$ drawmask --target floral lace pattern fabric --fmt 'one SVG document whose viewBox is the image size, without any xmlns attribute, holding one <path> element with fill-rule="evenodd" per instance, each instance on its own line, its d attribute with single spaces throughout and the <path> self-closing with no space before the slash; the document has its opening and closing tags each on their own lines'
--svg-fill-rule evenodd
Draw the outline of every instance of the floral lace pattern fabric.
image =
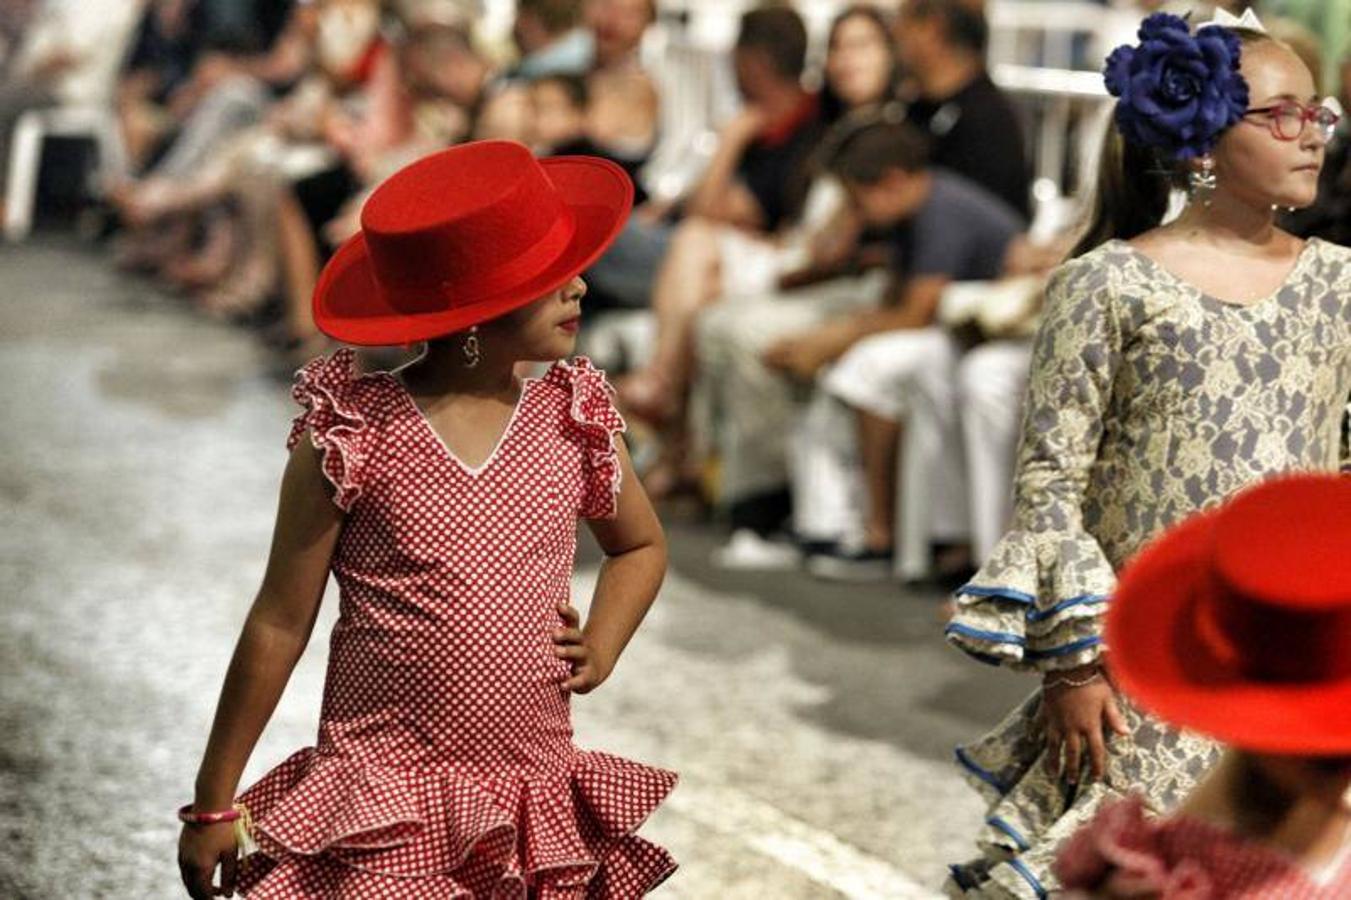
<svg viewBox="0 0 1351 900">
<path fill-rule="evenodd" d="M 1123 241 L 1112 241 L 1062 266 L 1051 278 L 1032 365 L 1016 481 L 1014 522 L 983 567 L 959 593 L 947 640 L 982 661 L 1024 670 L 1062 670 L 1094 661 L 1102 651 L 1102 619 L 1120 567 L 1149 540 L 1173 524 L 1265 478 L 1296 470 L 1334 471 L 1351 463 L 1342 424 L 1351 392 L 1351 250 L 1316 239 L 1307 243 L 1283 286 L 1257 302 L 1242 306 L 1205 295 Z M 987 793 L 994 807 L 979 840 L 986 857 L 954 872 L 954 884 L 996 896 L 1041 897 L 1055 886 L 1049 870 L 1056 845 L 1091 817 L 1102 801 L 1137 786 L 1155 811 L 1167 810 L 1209 767 L 1216 752 L 1208 740 L 1175 732 L 1132 709 L 1128 714 L 1132 735 L 1116 743 L 1107 780 L 1073 790 L 1043 770 L 1041 730 L 1034 720 L 1041 698 L 1035 694 L 989 735 L 957 752 L 974 785 Z"/>
</svg>

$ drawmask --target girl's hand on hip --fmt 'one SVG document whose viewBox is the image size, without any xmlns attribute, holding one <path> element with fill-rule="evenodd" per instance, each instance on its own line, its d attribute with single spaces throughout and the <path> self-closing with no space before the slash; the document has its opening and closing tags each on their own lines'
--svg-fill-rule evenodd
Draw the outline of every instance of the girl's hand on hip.
<svg viewBox="0 0 1351 900">
<path fill-rule="evenodd" d="M 563 688 L 572 693 L 586 694 L 598 687 L 609 675 L 613 664 L 605 662 L 588 641 L 586 635 L 579 629 L 580 613 L 566 601 L 558 606 L 560 615 L 564 621 L 564 627 L 555 630 L 552 635 L 555 656 L 569 662 L 573 675 L 563 683 Z"/>
<path fill-rule="evenodd" d="M 190 896 L 196 900 L 207 900 L 215 896 L 233 896 L 235 887 L 237 858 L 238 852 L 233 823 L 224 822 L 206 825 L 194 824 L 184 825 L 180 836 L 178 859 L 181 876 Z M 213 877 L 218 864 L 220 868 L 220 886 L 213 885 Z"/>
<path fill-rule="evenodd" d="M 1117 703 L 1113 687 L 1100 673 L 1095 664 L 1046 677 L 1043 687 L 1041 722 L 1045 735 L 1046 767 L 1053 774 L 1063 773 L 1067 783 L 1076 784 L 1087 752 L 1092 779 L 1101 779 L 1105 776 L 1109 741 L 1112 734 L 1125 736 L 1129 730 Z"/>
</svg>

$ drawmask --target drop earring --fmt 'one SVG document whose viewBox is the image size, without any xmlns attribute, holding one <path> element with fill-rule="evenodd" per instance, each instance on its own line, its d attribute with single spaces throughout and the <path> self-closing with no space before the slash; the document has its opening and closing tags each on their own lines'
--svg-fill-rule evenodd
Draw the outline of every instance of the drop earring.
<svg viewBox="0 0 1351 900">
<path fill-rule="evenodd" d="M 1204 206 L 1209 207 L 1211 203 L 1211 197 L 1217 186 L 1217 177 L 1214 171 L 1214 160 L 1209 156 L 1204 156 L 1200 161 L 1200 168 L 1192 170 L 1188 176 L 1188 182 L 1192 199 L 1201 201 Z"/>
<path fill-rule="evenodd" d="M 479 326 L 472 326 L 463 341 L 462 350 L 464 357 L 464 367 L 473 368 L 477 366 L 481 359 L 481 348 L 477 333 Z"/>
</svg>

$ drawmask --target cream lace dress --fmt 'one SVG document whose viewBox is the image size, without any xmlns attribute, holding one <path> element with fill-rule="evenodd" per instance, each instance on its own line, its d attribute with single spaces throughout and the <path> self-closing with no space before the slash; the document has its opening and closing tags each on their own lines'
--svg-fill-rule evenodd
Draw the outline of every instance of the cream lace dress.
<svg viewBox="0 0 1351 900">
<path fill-rule="evenodd" d="M 1316 239 L 1307 243 L 1283 286 L 1250 306 L 1225 303 L 1182 281 L 1123 241 L 1112 241 L 1062 266 L 1052 277 L 1036 345 L 1019 454 L 1014 522 L 979 573 L 957 594 L 958 609 L 947 628 L 948 641 L 979 660 L 1030 672 L 1069 668 L 1093 661 L 1103 652 L 1102 619 L 1120 567 L 1147 541 L 1175 522 L 1269 476 L 1293 470 L 1332 470 L 1349 465 L 1343 420 L 1351 390 L 1351 250 Z M 957 750 L 958 763 L 992 805 L 978 840 L 981 858 L 952 868 L 951 892 L 994 897 L 1042 898 L 1057 888 L 1050 870 L 1057 846 L 1108 801 L 1135 787 L 1156 812 L 1172 807 L 1213 763 L 1217 751 L 1206 739 L 1177 732 L 1125 705 L 1131 736 L 1114 741 L 1106 780 L 1072 786 L 1044 771 L 1038 690 L 986 736 Z"/>
</svg>

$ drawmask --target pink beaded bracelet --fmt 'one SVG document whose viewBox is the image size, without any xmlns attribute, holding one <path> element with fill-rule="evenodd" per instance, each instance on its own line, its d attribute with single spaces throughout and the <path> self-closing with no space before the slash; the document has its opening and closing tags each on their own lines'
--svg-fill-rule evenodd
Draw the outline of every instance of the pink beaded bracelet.
<svg viewBox="0 0 1351 900">
<path fill-rule="evenodd" d="M 178 818 L 184 823 L 201 825 L 233 822 L 241 818 L 241 811 L 237 806 L 227 810 L 204 812 L 193 812 L 191 803 L 181 807 L 178 811 Z"/>
</svg>

